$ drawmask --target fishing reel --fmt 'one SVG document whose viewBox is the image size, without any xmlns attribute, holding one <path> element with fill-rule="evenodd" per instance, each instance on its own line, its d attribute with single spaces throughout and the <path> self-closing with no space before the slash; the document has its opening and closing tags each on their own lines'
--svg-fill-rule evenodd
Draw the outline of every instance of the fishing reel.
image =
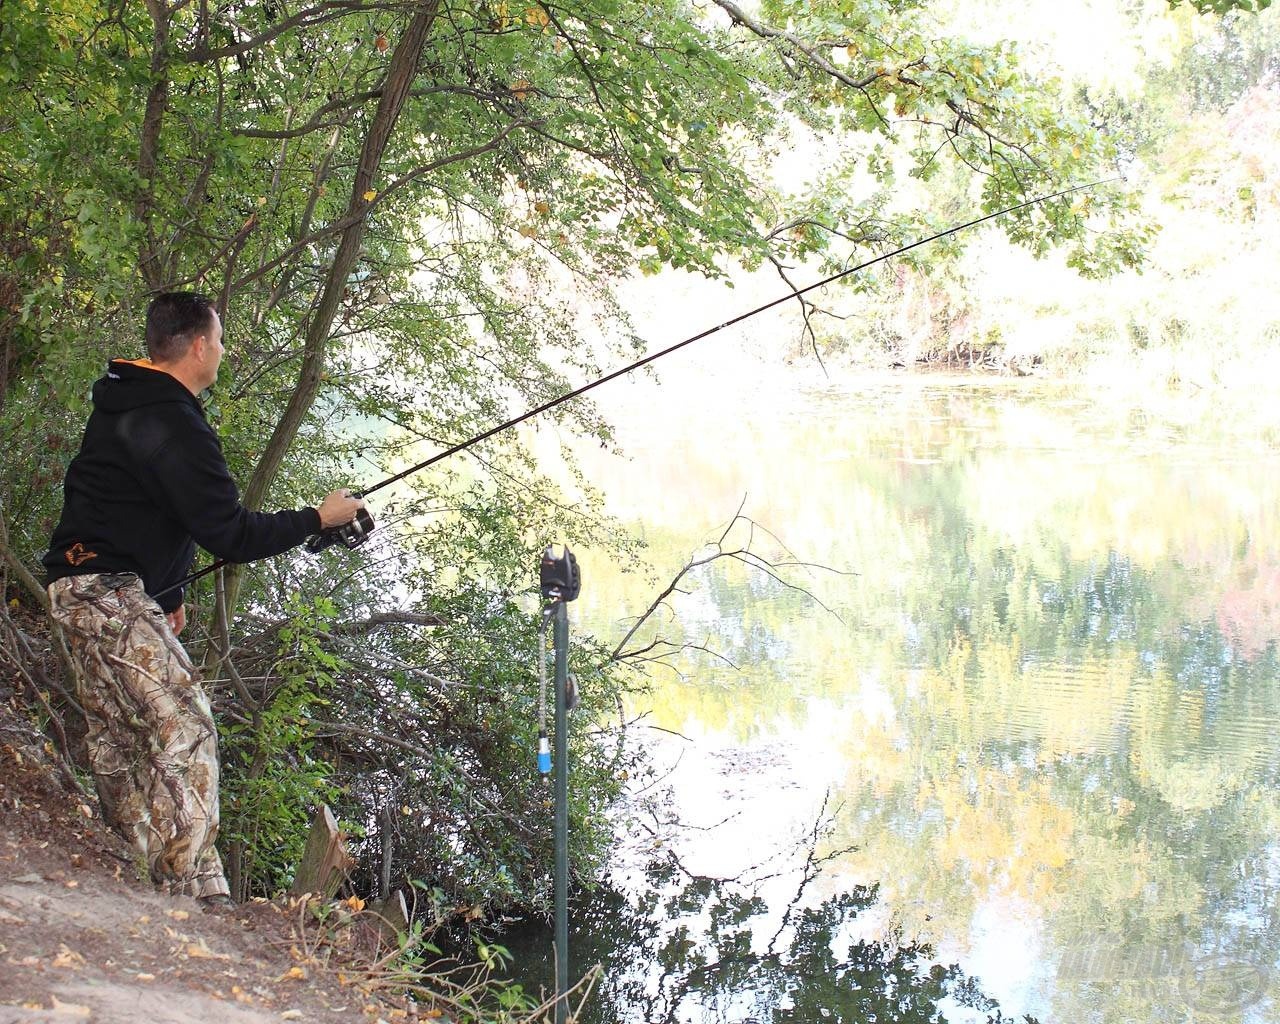
<svg viewBox="0 0 1280 1024">
<path fill-rule="evenodd" d="M 568 546 L 564 544 L 562 554 L 556 555 L 554 545 L 548 545 L 543 554 L 540 565 L 540 588 L 543 599 L 568 602 L 574 600 L 579 596 L 581 585 L 580 575 L 576 559 Z"/>
<path fill-rule="evenodd" d="M 359 508 L 353 520 L 340 526 L 331 527 L 309 537 L 304 544 L 310 553 L 318 553 L 335 544 L 340 543 L 349 549 L 353 549 L 363 544 L 375 527 L 374 519 L 365 508 Z"/>
</svg>

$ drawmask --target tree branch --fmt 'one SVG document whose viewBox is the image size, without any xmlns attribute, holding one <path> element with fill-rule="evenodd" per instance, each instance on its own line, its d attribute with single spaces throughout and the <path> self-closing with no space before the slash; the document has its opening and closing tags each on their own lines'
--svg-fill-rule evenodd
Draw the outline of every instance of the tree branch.
<svg viewBox="0 0 1280 1024">
<path fill-rule="evenodd" d="M 169 14 L 163 0 L 146 0 L 146 6 L 152 21 L 153 33 L 150 69 L 151 81 L 144 110 L 136 169 L 142 186 L 134 205 L 135 220 L 144 227 L 142 249 L 139 255 L 139 269 L 148 286 L 156 291 L 165 284 L 159 263 L 158 244 L 151 226 L 151 209 L 154 199 L 154 177 L 162 125 L 168 102 L 168 64 Z"/>
<path fill-rule="evenodd" d="M 371 202 L 365 197 L 373 188 L 385 152 L 422 59 L 422 55 L 441 0 L 428 0 L 418 5 L 393 54 L 376 111 L 366 135 L 352 185 L 339 244 L 305 334 L 303 359 L 294 391 L 271 436 L 245 492 L 244 505 L 258 510 L 278 473 L 283 460 L 319 390 L 329 336 L 346 284 L 358 258 Z M 233 566 L 228 583 L 228 605 L 232 609 L 236 608 L 241 569 Z"/>
</svg>

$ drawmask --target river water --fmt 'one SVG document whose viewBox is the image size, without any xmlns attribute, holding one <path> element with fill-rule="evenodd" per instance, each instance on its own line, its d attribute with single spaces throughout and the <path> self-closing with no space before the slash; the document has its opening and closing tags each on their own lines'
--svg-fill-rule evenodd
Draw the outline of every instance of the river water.
<svg viewBox="0 0 1280 1024">
<path fill-rule="evenodd" d="M 575 976 L 597 961 L 605 968 L 581 1019 L 600 1022 L 949 1021 L 1280 1021 L 1280 769 L 1276 638 L 1280 637 L 1280 466 L 1273 436 L 1233 424 L 1207 401 L 1168 416 L 1041 381 L 904 374 L 713 401 L 644 384 L 612 401 L 627 459 L 584 449 L 583 468 L 620 520 L 645 538 L 651 571 L 580 551 L 584 583 L 571 628 L 616 644 L 655 593 L 691 558 L 726 553 L 694 571 L 630 647 L 659 642 L 632 732 L 662 777 L 637 780 L 628 839 L 600 890 L 574 902 L 570 963 Z M 541 932 L 519 958 L 547 945 Z"/>
</svg>

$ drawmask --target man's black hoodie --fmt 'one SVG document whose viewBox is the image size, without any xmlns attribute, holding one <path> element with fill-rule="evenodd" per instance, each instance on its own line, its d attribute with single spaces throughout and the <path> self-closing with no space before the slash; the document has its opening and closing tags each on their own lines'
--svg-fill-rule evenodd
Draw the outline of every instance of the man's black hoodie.
<svg viewBox="0 0 1280 1024">
<path fill-rule="evenodd" d="M 94 406 L 79 453 L 70 464 L 65 481 L 63 512 L 44 560 L 49 581 L 69 575 L 132 572 L 139 575 L 148 594 L 159 594 L 189 573 L 197 544 L 220 558 L 241 564 L 290 550 L 321 528 L 318 511 L 312 508 L 268 514 L 245 510 L 223 458 L 221 445 L 196 398 L 179 380 L 145 362 L 113 360 L 93 389 Z M 182 591 L 176 588 L 158 598 L 163 611 L 173 612 L 182 603 Z"/>
</svg>

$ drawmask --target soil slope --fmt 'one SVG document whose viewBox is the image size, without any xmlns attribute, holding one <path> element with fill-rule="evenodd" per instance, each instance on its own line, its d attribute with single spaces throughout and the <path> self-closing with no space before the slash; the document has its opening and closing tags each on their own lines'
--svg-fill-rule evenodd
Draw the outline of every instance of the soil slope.
<svg viewBox="0 0 1280 1024">
<path fill-rule="evenodd" d="M 307 914 L 298 904 L 260 902 L 209 912 L 191 899 L 164 897 L 139 880 L 123 843 L 102 824 L 95 802 L 64 781 L 50 757 L 42 736 L 27 725 L 11 700 L 0 704 L 0 1024 L 89 1021 L 95 1024 L 264 1024 L 290 1020 L 313 1022 L 393 1022 L 410 1016 L 403 1008 L 372 1002 L 349 968 L 345 976 L 300 923 Z"/>
</svg>

